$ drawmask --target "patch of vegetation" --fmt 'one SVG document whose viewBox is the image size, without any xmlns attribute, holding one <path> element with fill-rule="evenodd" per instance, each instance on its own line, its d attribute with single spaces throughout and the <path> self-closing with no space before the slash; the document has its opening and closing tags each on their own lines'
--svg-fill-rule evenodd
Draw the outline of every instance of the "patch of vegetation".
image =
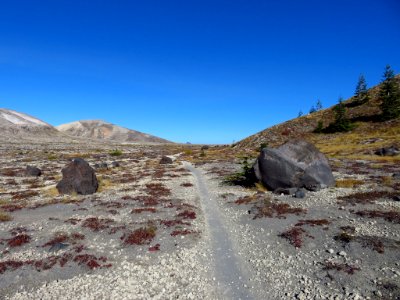
<svg viewBox="0 0 400 300">
<path fill-rule="evenodd" d="M 166 227 L 170 227 L 180 225 L 190 226 L 191 224 L 187 222 L 185 222 L 181 220 L 160 220 L 160 224 L 166 226 Z"/>
<path fill-rule="evenodd" d="M 306 220 L 299 220 L 299 222 L 294 226 L 301 226 L 308 225 L 313 227 L 316 226 L 325 226 L 331 224 L 331 222 L 326 219 L 310 219 Z"/>
<path fill-rule="evenodd" d="M 115 150 L 111 150 L 109 153 L 109 155 L 116 157 L 116 156 L 120 156 L 124 153 L 122 151 L 118 149 L 113 149 Z"/>
<path fill-rule="evenodd" d="M 86 219 L 85 219 L 82 224 L 82 227 L 87 228 L 95 232 L 106 229 L 110 227 L 110 223 L 111 224 L 115 222 L 111 219 L 94 217 L 90 217 Z"/>
<path fill-rule="evenodd" d="M 179 217 L 183 219 L 196 219 L 196 213 L 193 211 L 186 210 L 182 212 L 177 215 Z"/>
<path fill-rule="evenodd" d="M 262 206 L 257 206 L 256 208 L 258 211 L 254 217 L 252 218 L 255 219 L 264 217 L 275 218 L 286 218 L 287 215 L 290 214 L 298 215 L 306 213 L 307 210 L 302 208 L 295 207 L 291 207 L 289 204 L 285 203 L 276 203 L 272 202 L 269 200 L 265 200 Z"/>
<path fill-rule="evenodd" d="M 339 98 L 339 102 L 333 109 L 333 110 L 335 114 L 335 120 L 325 128 L 321 129 L 320 132 L 323 133 L 347 132 L 352 130 L 355 128 L 355 124 L 354 124 L 347 118 L 346 113 L 346 108 L 343 102 L 342 98 Z"/>
<path fill-rule="evenodd" d="M 10 247 L 18 247 L 28 243 L 31 241 L 31 237 L 29 235 L 25 234 L 19 234 L 7 240 L 7 245 Z"/>
<path fill-rule="evenodd" d="M 144 208 L 136 208 L 132 209 L 131 213 L 134 214 L 139 214 L 143 212 L 157 213 L 156 212 L 156 208 L 148 207 Z"/>
<path fill-rule="evenodd" d="M 353 188 L 364 184 L 365 183 L 361 180 L 349 178 L 345 178 L 347 179 L 336 180 L 336 187 L 341 188 Z"/>
<path fill-rule="evenodd" d="M 0 222 L 4 222 L 11 221 L 12 219 L 12 217 L 7 213 L 1 210 L 0 211 Z"/>
<path fill-rule="evenodd" d="M 385 68 L 384 79 L 381 85 L 379 96 L 382 101 L 381 106 L 381 110 L 382 112 L 381 117 L 383 121 L 394 119 L 400 117 L 400 89 L 396 80 L 394 76 L 394 72 L 388 64 Z"/>
<path fill-rule="evenodd" d="M 227 176 L 224 181 L 224 184 L 231 185 L 237 185 L 245 187 L 254 187 L 254 186 L 257 181 L 254 171 L 251 164 L 250 165 L 249 159 L 248 157 L 244 157 L 241 162 L 241 171 L 238 172 L 234 174 Z"/>
<path fill-rule="evenodd" d="M 302 239 L 303 235 L 307 233 L 303 228 L 298 227 L 294 227 L 280 234 L 279 235 L 279 236 L 288 240 L 290 244 L 297 248 L 301 248 L 303 241 Z"/>
<path fill-rule="evenodd" d="M 159 197 L 165 197 L 171 195 L 171 190 L 164 185 L 160 183 L 150 183 L 146 184 L 146 191 L 149 195 Z"/>
<path fill-rule="evenodd" d="M 330 270 L 334 270 L 344 272 L 350 275 L 353 275 L 355 272 L 360 270 L 360 268 L 346 263 L 339 263 L 331 261 L 325 261 L 323 264 L 323 269 L 328 271 Z"/>
<path fill-rule="evenodd" d="M 191 230 L 185 229 L 183 230 L 175 230 L 170 234 L 171 236 L 184 235 L 193 234 L 197 232 Z"/>
<path fill-rule="evenodd" d="M 156 235 L 156 228 L 152 226 L 148 226 L 150 227 L 144 227 L 140 228 L 122 236 L 121 239 L 122 240 L 124 245 L 142 245 L 149 244 L 153 240 Z"/>
<path fill-rule="evenodd" d="M 349 204 L 355 206 L 356 204 L 360 204 L 364 205 L 369 204 L 373 204 L 375 200 L 381 199 L 385 198 L 390 199 L 396 195 L 396 193 L 387 191 L 371 191 L 369 192 L 359 192 L 345 196 L 341 196 L 337 198 L 338 200 L 338 204 L 343 205 L 347 205 Z"/>
<path fill-rule="evenodd" d="M 388 211 L 368 210 L 363 210 L 365 211 L 361 211 L 353 212 L 353 213 L 362 217 L 373 218 L 381 218 L 389 222 L 397 224 L 400 224 L 400 212 L 399 212 L 395 210 Z"/>
</svg>

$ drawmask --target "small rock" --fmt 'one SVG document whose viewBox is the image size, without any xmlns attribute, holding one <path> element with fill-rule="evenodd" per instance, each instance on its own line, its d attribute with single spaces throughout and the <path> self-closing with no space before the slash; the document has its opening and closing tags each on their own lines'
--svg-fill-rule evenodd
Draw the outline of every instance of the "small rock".
<svg viewBox="0 0 400 300">
<path fill-rule="evenodd" d="M 347 256 L 347 253 L 344 251 L 340 251 L 338 254 L 338 255 L 343 257 Z"/>
<path fill-rule="evenodd" d="M 172 164 L 173 162 L 172 158 L 171 158 L 167 156 L 163 156 L 160 161 L 159 164 Z"/>
<path fill-rule="evenodd" d="M 42 172 L 39 168 L 33 166 L 29 166 L 29 164 L 26 168 L 25 172 L 26 176 L 38 177 L 41 176 Z"/>
<path fill-rule="evenodd" d="M 327 251 L 328 253 L 333 254 L 334 252 L 334 250 L 332 249 L 328 249 Z"/>
<path fill-rule="evenodd" d="M 400 201 L 400 195 L 397 195 L 393 197 L 393 200 L 396 201 Z"/>
<path fill-rule="evenodd" d="M 301 198 L 299 199 L 305 198 L 306 194 L 305 189 L 299 189 L 295 192 L 294 197 L 297 198 Z"/>
<path fill-rule="evenodd" d="M 111 167 L 114 168 L 120 167 L 120 163 L 116 161 L 115 161 L 111 163 Z"/>
</svg>

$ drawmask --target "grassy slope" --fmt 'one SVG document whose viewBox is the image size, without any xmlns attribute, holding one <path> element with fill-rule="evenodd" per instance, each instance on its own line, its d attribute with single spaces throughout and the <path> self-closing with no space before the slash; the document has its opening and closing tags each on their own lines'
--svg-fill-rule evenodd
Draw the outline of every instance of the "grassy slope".
<svg viewBox="0 0 400 300">
<path fill-rule="evenodd" d="M 380 112 L 379 106 L 381 102 L 378 96 L 379 89 L 379 85 L 369 89 L 369 94 L 371 98 L 368 103 L 354 107 L 350 107 L 355 98 L 351 98 L 343 102 L 347 105 L 347 116 L 356 122 L 357 128 L 350 132 L 346 133 L 324 134 L 315 134 L 311 132 L 316 128 L 318 121 L 323 121 L 324 127 L 334 120 L 334 116 L 333 107 L 291 120 L 264 130 L 237 143 L 234 148 L 239 149 L 257 150 L 262 143 L 268 143 L 269 146 L 276 146 L 281 144 L 292 138 L 303 138 L 312 142 L 324 153 L 329 157 L 372 160 L 376 161 L 381 160 L 387 161 L 400 162 L 400 157 L 379 157 L 373 154 L 374 150 L 381 147 L 395 145 L 400 146 L 400 119 L 393 120 L 385 122 L 374 122 L 373 120 Z M 400 83 L 400 77 L 398 74 L 397 78 Z"/>
</svg>

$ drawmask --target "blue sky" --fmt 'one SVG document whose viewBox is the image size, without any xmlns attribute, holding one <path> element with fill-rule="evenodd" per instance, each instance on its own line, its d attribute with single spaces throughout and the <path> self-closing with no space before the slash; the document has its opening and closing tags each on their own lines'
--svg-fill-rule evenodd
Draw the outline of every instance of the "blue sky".
<svg viewBox="0 0 400 300">
<path fill-rule="evenodd" d="M 60 0 L 42 1 L 0 0 L 0 106 L 30 114 L 54 125 L 85 119 L 101 119 L 126 127 L 156 135 L 177 142 L 208 143 L 231 143 L 278 123 L 296 117 L 301 109 L 305 114 L 320 98 L 324 107 L 335 105 L 339 96 L 347 98 L 353 95 L 359 74 L 363 72 L 370 87 L 381 82 L 384 66 L 389 63 L 397 74 L 400 70 L 400 4 L 398 0 L 355 1 L 349 0 L 323 1 L 319 0 L 241 1 L 176 0 L 162 1 L 90 1 Z"/>
</svg>

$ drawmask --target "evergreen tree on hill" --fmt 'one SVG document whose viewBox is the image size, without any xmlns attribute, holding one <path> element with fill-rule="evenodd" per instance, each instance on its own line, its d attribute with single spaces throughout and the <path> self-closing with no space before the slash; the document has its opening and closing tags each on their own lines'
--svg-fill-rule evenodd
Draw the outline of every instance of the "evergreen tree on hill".
<svg viewBox="0 0 400 300">
<path fill-rule="evenodd" d="M 358 106 L 359 105 L 363 104 L 369 101 L 369 96 L 367 90 L 367 86 L 366 82 L 365 77 L 361 74 L 358 81 L 355 92 L 355 102 Z"/>
<path fill-rule="evenodd" d="M 399 87 L 395 78 L 394 77 L 394 72 L 388 64 L 385 68 L 384 79 L 381 85 L 380 93 L 379 95 L 382 101 L 381 107 L 382 113 L 382 120 L 389 120 L 397 118 L 400 116 L 400 94 Z"/>
</svg>

